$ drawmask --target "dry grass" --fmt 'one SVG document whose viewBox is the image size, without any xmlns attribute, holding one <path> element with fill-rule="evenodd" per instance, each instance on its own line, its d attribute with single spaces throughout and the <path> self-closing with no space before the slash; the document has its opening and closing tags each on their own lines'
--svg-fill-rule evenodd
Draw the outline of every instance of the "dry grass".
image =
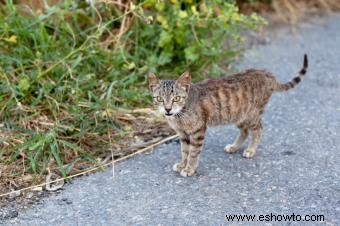
<svg viewBox="0 0 340 226">
<path fill-rule="evenodd" d="M 148 108 L 131 110 L 118 109 L 111 112 L 107 112 L 105 117 L 109 117 L 124 126 L 125 135 L 106 134 L 100 135 L 94 133 L 92 139 L 112 140 L 111 146 L 110 150 L 93 150 L 96 162 L 83 161 L 79 161 L 75 163 L 68 175 L 71 176 L 87 170 L 95 165 L 100 166 L 109 162 L 113 159 L 118 159 L 135 152 L 138 150 L 156 143 L 162 139 L 175 134 L 167 125 L 165 121 L 154 111 Z M 8 163 L 0 163 L 0 194 L 18 190 L 27 187 L 45 182 L 46 178 L 44 174 L 28 174 L 25 168 L 27 156 L 23 155 L 19 155 L 17 159 Z M 41 131 L 47 131 L 55 125 L 44 117 L 25 121 L 25 126 L 30 129 Z M 14 138 L 13 132 L 8 132 L 0 129 L 0 135 L 3 140 L 2 145 L 14 146 L 23 142 L 23 141 Z M 58 168 L 54 162 L 50 162 L 47 170 L 51 173 L 59 174 Z M 12 199 L 9 197 L 0 198 L 0 200 L 3 204 Z M 65 169 L 69 165 L 64 165 Z M 73 162 L 70 158 L 70 162 Z"/>
<path fill-rule="evenodd" d="M 302 19 L 314 14 L 335 12 L 340 10 L 340 1 L 334 0 L 272 0 L 272 4 L 268 4 L 260 2 L 248 3 L 244 4 L 240 4 L 241 11 L 247 14 L 249 14 L 253 12 L 257 12 L 261 15 L 269 19 L 270 22 L 274 24 L 277 23 L 283 23 L 287 24 L 294 25 Z"/>
</svg>

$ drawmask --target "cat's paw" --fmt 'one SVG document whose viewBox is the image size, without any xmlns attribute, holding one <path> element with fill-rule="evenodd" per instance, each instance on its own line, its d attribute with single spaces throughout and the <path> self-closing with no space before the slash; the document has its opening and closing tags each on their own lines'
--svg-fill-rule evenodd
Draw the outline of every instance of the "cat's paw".
<svg viewBox="0 0 340 226">
<path fill-rule="evenodd" d="M 184 177 L 193 176 L 195 172 L 195 170 L 190 168 L 184 168 L 180 173 L 180 175 Z"/>
<path fill-rule="evenodd" d="M 239 151 L 240 149 L 241 148 L 233 145 L 227 145 L 224 149 L 225 152 L 230 153 L 234 153 Z"/>
<path fill-rule="evenodd" d="M 255 155 L 256 151 L 256 150 L 251 148 L 247 148 L 243 153 L 243 157 L 247 158 L 251 158 Z"/>
<path fill-rule="evenodd" d="M 185 167 L 186 166 L 182 163 L 177 163 L 173 165 L 173 171 L 177 172 L 181 172 Z"/>
</svg>

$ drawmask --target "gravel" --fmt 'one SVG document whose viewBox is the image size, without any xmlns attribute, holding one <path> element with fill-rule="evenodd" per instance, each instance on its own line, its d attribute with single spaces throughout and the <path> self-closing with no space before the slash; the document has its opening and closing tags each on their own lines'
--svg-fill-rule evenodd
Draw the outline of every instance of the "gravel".
<svg viewBox="0 0 340 226">
<path fill-rule="evenodd" d="M 305 80 L 295 89 L 287 93 L 275 94 L 268 105 L 264 118 L 264 135 L 256 156 L 250 160 L 243 158 L 240 153 L 226 154 L 223 150 L 225 144 L 232 142 L 237 133 L 235 128 L 226 126 L 209 129 L 202 154 L 197 174 L 189 178 L 181 178 L 179 174 L 172 171 L 172 165 L 180 159 L 179 142 L 162 145 L 151 153 L 139 155 L 116 165 L 114 179 L 110 170 L 77 179 L 66 185 L 64 191 L 52 195 L 30 209 L 19 213 L 14 210 L 7 217 L 2 219 L 2 225 L 183 225 L 265 225 L 301 225 L 301 222 L 241 222 L 227 220 L 226 214 L 267 214 L 324 215 L 323 225 L 340 225 L 340 65 L 340 16 L 334 15 L 316 23 L 301 24 L 296 33 L 290 33 L 280 29 L 281 35 L 266 45 L 260 45 L 246 51 L 244 59 L 237 66 L 240 70 L 252 67 L 268 69 L 273 72 L 281 82 L 288 82 L 301 67 L 304 53 L 309 53 L 310 66 Z"/>
</svg>

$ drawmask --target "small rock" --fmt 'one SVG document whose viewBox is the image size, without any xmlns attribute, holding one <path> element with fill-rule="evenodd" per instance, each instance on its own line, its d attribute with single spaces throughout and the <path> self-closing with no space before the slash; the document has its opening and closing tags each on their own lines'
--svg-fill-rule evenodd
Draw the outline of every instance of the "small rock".
<svg viewBox="0 0 340 226">
<path fill-rule="evenodd" d="M 21 191 L 13 191 L 13 192 L 9 194 L 9 198 L 11 198 L 12 199 L 17 197 L 21 195 Z"/>
<path fill-rule="evenodd" d="M 11 209 L 5 212 L 1 212 L 0 215 L 0 220 L 3 219 L 3 220 L 8 219 L 14 218 L 18 216 L 18 211 L 14 209 Z"/>
<path fill-rule="evenodd" d="M 25 196 L 29 199 L 31 199 L 33 197 L 33 193 L 31 192 L 27 193 L 27 196 Z"/>
<path fill-rule="evenodd" d="M 69 205 L 73 203 L 72 201 L 67 198 L 62 198 L 62 201 Z"/>
</svg>

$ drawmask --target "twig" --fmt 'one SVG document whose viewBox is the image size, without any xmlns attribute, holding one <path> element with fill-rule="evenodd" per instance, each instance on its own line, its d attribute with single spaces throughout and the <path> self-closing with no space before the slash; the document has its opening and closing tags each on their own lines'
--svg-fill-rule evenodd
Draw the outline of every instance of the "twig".
<svg viewBox="0 0 340 226">
<path fill-rule="evenodd" d="M 119 45 L 120 40 L 122 36 L 125 31 L 123 30 L 125 30 L 125 26 L 128 15 L 126 14 L 129 9 L 128 7 L 127 7 L 124 12 L 125 16 L 123 17 L 119 31 L 117 35 L 114 51 L 115 53 Z"/>
<path fill-rule="evenodd" d="M 112 1 L 106 0 L 102 0 L 100 1 L 99 2 L 99 3 L 102 2 L 109 5 L 112 4 L 113 5 L 117 5 L 122 8 L 126 8 L 130 7 L 125 4 L 121 3 L 121 1 Z"/>
<path fill-rule="evenodd" d="M 290 13 L 290 18 L 291 16 L 290 21 L 291 25 L 296 24 L 297 20 L 295 10 L 293 5 L 291 1 L 290 3 L 290 0 L 284 0 L 283 2 L 289 11 Z"/>
<path fill-rule="evenodd" d="M 71 175 L 64 178 L 56 179 L 56 180 L 43 183 L 37 185 L 31 186 L 17 190 L 2 194 L 0 194 L 0 198 L 1 197 L 7 196 L 16 192 L 20 192 L 32 189 L 38 187 L 47 186 L 45 185 L 55 183 L 57 182 L 68 179 L 84 175 L 91 172 L 96 171 L 103 168 L 121 161 L 125 160 L 134 156 L 137 155 L 154 148 L 156 146 L 164 143 L 170 140 L 174 139 L 178 137 L 178 135 L 173 135 L 162 140 L 147 147 L 141 149 L 136 152 L 133 153 L 112 161 L 110 162 L 97 167 L 92 168 L 77 174 Z"/>
<path fill-rule="evenodd" d="M 201 44 L 201 43 L 198 37 L 194 26 L 192 22 L 191 21 L 190 25 L 192 32 L 196 41 L 200 46 Z"/>
</svg>

